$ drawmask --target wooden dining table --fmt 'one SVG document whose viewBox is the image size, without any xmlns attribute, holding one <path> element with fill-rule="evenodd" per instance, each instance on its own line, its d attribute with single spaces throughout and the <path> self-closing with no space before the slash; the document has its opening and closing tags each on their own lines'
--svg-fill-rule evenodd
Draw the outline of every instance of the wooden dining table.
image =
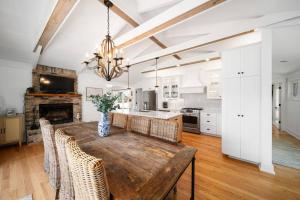
<svg viewBox="0 0 300 200">
<path fill-rule="evenodd" d="M 182 144 L 173 144 L 154 138 L 140 134 L 131 132 L 115 127 L 111 127 L 110 135 L 106 137 L 100 137 L 97 133 L 97 122 L 90 122 L 88 123 L 80 123 L 65 127 L 61 127 L 66 134 L 74 137 L 82 150 L 91 155 L 103 160 L 105 168 L 110 191 L 113 199 L 132 200 L 156 200 L 165 199 L 172 190 L 181 176 L 191 163 L 192 168 L 191 179 L 191 195 L 190 199 L 194 200 L 195 155 L 197 150 L 195 148 L 186 146 Z"/>
</svg>

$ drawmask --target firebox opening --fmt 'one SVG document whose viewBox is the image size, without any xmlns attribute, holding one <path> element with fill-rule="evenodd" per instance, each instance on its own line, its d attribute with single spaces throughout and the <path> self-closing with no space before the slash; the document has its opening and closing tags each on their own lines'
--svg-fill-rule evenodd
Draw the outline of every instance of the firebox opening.
<svg viewBox="0 0 300 200">
<path fill-rule="evenodd" d="M 45 118 L 50 121 L 51 124 L 59 124 L 73 122 L 73 104 L 71 103 L 63 103 L 59 104 L 40 104 L 39 107 L 39 112 L 40 118 Z"/>
</svg>

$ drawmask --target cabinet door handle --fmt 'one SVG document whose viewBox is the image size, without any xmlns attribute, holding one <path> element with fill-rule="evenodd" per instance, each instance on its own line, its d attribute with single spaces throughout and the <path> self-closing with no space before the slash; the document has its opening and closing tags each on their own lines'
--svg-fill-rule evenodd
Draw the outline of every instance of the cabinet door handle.
<svg viewBox="0 0 300 200">
<path fill-rule="evenodd" d="M 209 122 L 211 121 L 206 121 Z"/>
<path fill-rule="evenodd" d="M 207 114 L 207 116 L 210 116 L 210 114 Z"/>
<path fill-rule="evenodd" d="M 244 115 L 241 115 L 241 117 L 244 117 Z"/>
<path fill-rule="evenodd" d="M 240 75 L 242 73 L 239 72 L 236 74 Z"/>
<path fill-rule="evenodd" d="M 236 115 L 239 117 L 240 117 L 240 114 Z"/>
<path fill-rule="evenodd" d="M 207 130 L 210 130 L 208 127 Z"/>
<path fill-rule="evenodd" d="M 241 72 L 241 74 L 244 74 L 244 72 Z"/>
</svg>

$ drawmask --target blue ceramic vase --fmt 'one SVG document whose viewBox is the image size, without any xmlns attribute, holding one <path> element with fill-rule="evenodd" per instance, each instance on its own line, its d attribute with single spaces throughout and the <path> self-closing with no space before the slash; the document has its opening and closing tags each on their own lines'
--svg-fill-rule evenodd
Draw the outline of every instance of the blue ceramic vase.
<svg viewBox="0 0 300 200">
<path fill-rule="evenodd" d="M 99 136 L 104 137 L 108 136 L 110 131 L 110 121 L 108 113 L 101 113 L 100 115 L 100 119 L 98 123 L 98 132 Z"/>
</svg>

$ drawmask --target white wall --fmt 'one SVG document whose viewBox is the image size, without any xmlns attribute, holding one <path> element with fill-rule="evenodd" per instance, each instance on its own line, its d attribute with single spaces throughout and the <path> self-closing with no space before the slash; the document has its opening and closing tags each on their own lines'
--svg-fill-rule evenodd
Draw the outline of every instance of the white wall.
<svg viewBox="0 0 300 200">
<path fill-rule="evenodd" d="M 261 156 L 260 170 L 268 173 L 275 174 L 274 169 L 272 162 L 272 95 L 271 91 L 272 83 L 272 31 L 265 28 L 262 32 L 262 54 L 261 59 L 262 57 L 261 78 L 261 124 L 260 130 L 261 134 L 260 143 L 260 158 Z"/>
<path fill-rule="evenodd" d="M 26 91 L 26 88 L 31 87 L 32 83 L 32 64 L 5 60 L 0 59 L 0 108 L 3 104 L 4 107 L 1 114 L 8 108 L 16 108 L 18 113 L 22 113 L 24 105 L 24 95 Z"/>
<path fill-rule="evenodd" d="M 2 115 L 7 108 L 16 108 L 18 113 L 23 113 L 24 101 L 24 95 L 27 88 L 32 86 L 32 71 L 33 65 L 28 63 L 24 63 L 0 59 L 0 111 Z M 99 119 L 99 114 L 94 106 L 91 101 L 86 101 L 86 87 L 97 87 L 101 88 L 108 89 L 108 84 L 113 86 L 128 87 L 121 83 L 114 81 L 108 82 L 94 74 L 93 72 L 86 72 L 78 75 L 78 92 L 82 94 L 82 117 L 83 121 L 94 121 Z"/>
<path fill-rule="evenodd" d="M 127 87 L 122 83 L 118 82 L 114 80 L 110 82 L 107 81 L 102 78 L 98 77 L 96 74 L 91 71 L 87 72 L 81 73 L 78 76 L 78 93 L 82 94 L 82 120 L 86 122 L 91 121 L 95 121 L 99 120 L 100 114 L 97 110 L 93 103 L 90 101 L 86 101 L 86 87 L 104 88 L 102 89 L 104 89 L 103 93 L 104 92 L 109 89 L 110 86 Z"/>
<path fill-rule="evenodd" d="M 286 109 L 284 117 L 285 117 L 285 127 L 283 127 L 286 131 L 300 140 L 300 100 L 295 100 L 291 99 L 286 96 Z M 299 71 L 291 74 L 286 77 L 287 82 L 292 80 L 299 79 L 300 79 L 300 69 Z M 285 93 L 288 94 L 288 92 Z"/>
</svg>

